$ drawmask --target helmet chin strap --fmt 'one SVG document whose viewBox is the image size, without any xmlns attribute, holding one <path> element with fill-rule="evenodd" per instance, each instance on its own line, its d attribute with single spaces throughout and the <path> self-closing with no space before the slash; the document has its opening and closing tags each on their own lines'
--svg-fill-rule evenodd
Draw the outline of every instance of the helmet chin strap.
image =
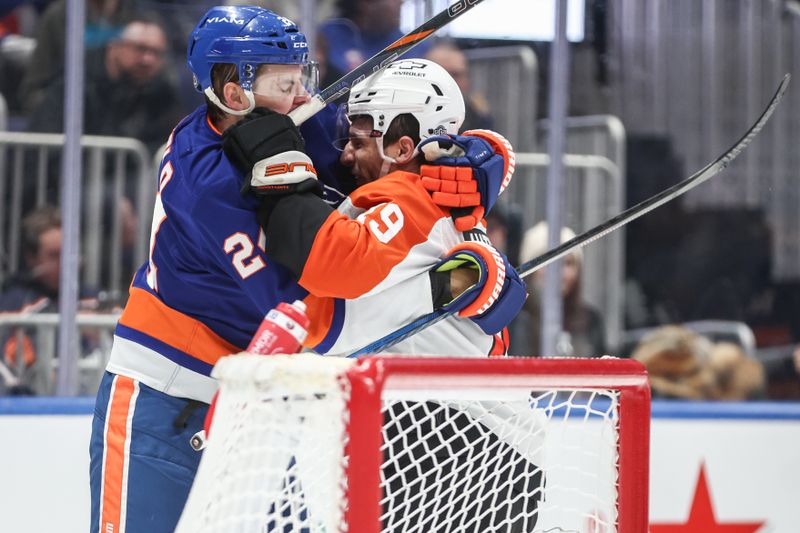
<svg viewBox="0 0 800 533">
<path fill-rule="evenodd" d="M 382 178 L 383 177 L 389 173 L 389 169 L 392 163 L 390 160 L 385 158 L 382 163 L 382 164 L 378 178 Z"/>
<path fill-rule="evenodd" d="M 380 172 L 378 178 L 382 178 L 389 172 L 389 168 L 392 164 L 396 163 L 396 159 L 390 157 L 385 154 L 383 148 L 383 138 L 375 138 L 378 147 L 378 151 L 383 161 Z"/>
<path fill-rule="evenodd" d="M 209 100 L 226 113 L 237 116 L 244 116 L 251 112 L 255 106 L 255 102 L 253 93 L 251 90 L 243 89 L 249 103 L 248 108 L 244 110 L 234 110 L 223 104 L 214 92 L 212 87 L 208 87 L 203 91 Z"/>
</svg>

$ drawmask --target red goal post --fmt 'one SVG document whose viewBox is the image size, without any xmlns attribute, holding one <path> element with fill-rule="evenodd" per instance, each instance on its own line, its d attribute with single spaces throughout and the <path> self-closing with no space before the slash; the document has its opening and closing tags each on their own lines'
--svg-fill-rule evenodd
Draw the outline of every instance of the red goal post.
<svg viewBox="0 0 800 533">
<path fill-rule="evenodd" d="M 646 373 L 638 362 L 611 358 L 592 359 L 375 357 L 352 360 L 303 355 L 270 357 L 242 355 L 225 358 L 213 371 L 222 385 L 208 445 L 177 531 L 280 531 L 398 533 L 571 530 L 589 533 L 639 533 L 647 531 L 650 397 Z"/>
</svg>

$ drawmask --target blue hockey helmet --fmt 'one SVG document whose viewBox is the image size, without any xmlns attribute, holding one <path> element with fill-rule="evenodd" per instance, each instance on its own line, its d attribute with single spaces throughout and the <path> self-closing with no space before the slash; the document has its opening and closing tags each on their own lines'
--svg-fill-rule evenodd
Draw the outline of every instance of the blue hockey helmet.
<svg viewBox="0 0 800 533">
<path fill-rule="evenodd" d="M 196 89 L 204 93 L 219 105 L 212 89 L 211 71 L 214 64 L 223 63 L 236 65 L 239 77 L 239 83 L 244 90 L 251 93 L 258 64 L 308 64 L 308 44 L 305 36 L 292 21 L 264 8 L 252 6 L 216 6 L 206 12 L 190 35 L 187 53 L 188 64 L 193 74 Z"/>
</svg>

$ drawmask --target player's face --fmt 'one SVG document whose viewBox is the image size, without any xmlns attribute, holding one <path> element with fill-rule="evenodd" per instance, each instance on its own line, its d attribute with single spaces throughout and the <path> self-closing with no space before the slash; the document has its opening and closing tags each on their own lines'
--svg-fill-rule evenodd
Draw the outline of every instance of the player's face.
<svg viewBox="0 0 800 533">
<path fill-rule="evenodd" d="M 38 281 L 51 290 L 57 290 L 59 286 L 60 268 L 61 236 L 61 228 L 51 228 L 39 235 L 39 246 L 36 254 L 28 258 L 29 267 L 33 275 Z"/>
<path fill-rule="evenodd" d="M 561 290 L 562 296 L 567 296 L 574 290 L 577 284 L 580 273 L 580 263 L 575 254 L 568 254 L 562 260 L 562 269 Z M 543 288 L 544 278 L 544 270 L 540 269 L 533 273 L 531 279 L 532 281 L 530 286 L 533 291 L 540 293 Z"/>
<path fill-rule="evenodd" d="M 310 99 L 310 95 L 306 87 L 308 82 L 304 65 L 264 65 L 259 68 L 258 75 L 253 86 L 253 93 L 257 107 L 265 107 L 279 113 L 285 114 L 306 102 Z"/>
<path fill-rule="evenodd" d="M 567 295 L 573 291 L 577 284 L 579 275 L 580 265 L 578 260 L 575 254 L 569 254 L 563 258 L 562 273 L 562 294 Z"/>
<path fill-rule="evenodd" d="M 136 83 L 143 84 L 153 79 L 162 70 L 167 49 L 166 37 L 159 26 L 142 22 L 133 22 L 127 26 L 120 40 L 111 46 L 108 59 L 115 69 Z"/>
<path fill-rule="evenodd" d="M 376 180 L 380 177 L 382 166 L 384 161 L 378 150 L 378 142 L 382 142 L 382 138 L 374 135 L 372 127 L 372 117 L 356 117 L 349 129 L 349 138 L 343 150 L 340 160 L 342 164 L 350 168 L 355 178 L 357 187 Z"/>
</svg>

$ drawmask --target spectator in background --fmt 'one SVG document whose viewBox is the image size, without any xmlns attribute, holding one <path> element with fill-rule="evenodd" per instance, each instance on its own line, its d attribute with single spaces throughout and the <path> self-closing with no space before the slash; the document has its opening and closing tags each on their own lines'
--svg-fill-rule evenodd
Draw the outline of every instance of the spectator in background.
<svg viewBox="0 0 800 533">
<path fill-rule="evenodd" d="M 13 116 L 19 114 L 20 106 L 18 99 L 19 82 L 35 46 L 35 40 L 25 33 L 31 26 L 36 14 L 37 4 L 26 0 L 6 0 L 0 7 L 0 94 L 5 100 L 9 118 L 5 124 L 0 116 L 0 129 L 10 128 L 8 123 L 14 124 Z"/>
<path fill-rule="evenodd" d="M 715 374 L 708 362 L 712 344 L 710 340 L 682 326 L 670 325 L 659 327 L 646 335 L 632 352 L 632 358 L 641 362 L 647 370 L 653 398 L 665 398 L 695 400 L 713 399 L 719 395 Z"/>
<path fill-rule="evenodd" d="M 64 75 L 64 60 L 66 36 L 67 0 L 55 0 L 47 8 L 42 15 L 36 35 L 36 46 L 20 83 L 19 97 L 25 111 L 30 112 L 40 105 L 49 85 Z M 118 35 L 129 12 L 130 0 L 86 0 L 86 18 L 85 45 L 87 52 L 101 47 Z"/>
<path fill-rule="evenodd" d="M 552 356 L 576 356 L 585 357 L 600 356 L 605 353 L 605 332 L 602 317 L 598 311 L 583 300 L 581 292 L 582 262 L 582 251 L 579 249 L 563 258 L 561 291 L 563 298 L 563 333 L 558 343 L 558 354 L 538 354 Z M 540 269 L 526 278 L 530 295 L 526 301 L 525 307 L 512 324 L 510 331 L 511 347 L 509 353 L 517 355 L 531 355 L 539 353 L 541 338 L 541 301 L 544 270 Z M 541 222 L 525 232 L 520 249 L 520 264 L 529 261 L 547 252 L 547 223 Z M 561 244 L 574 237 L 575 233 L 566 227 L 561 230 Z"/>
<path fill-rule="evenodd" d="M 325 87 L 404 35 L 400 27 L 400 17 L 403 0 L 338 0 L 337 4 L 340 18 L 332 18 L 319 25 L 318 32 L 317 53 L 325 56 L 318 59 L 325 66 L 321 86 Z M 429 45 L 424 42 L 415 47 L 411 52 L 400 57 L 424 57 Z"/>
<path fill-rule="evenodd" d="M 739 345 L 728 342 L 715 342 L 680 325 L 668 325 L 657 328 L 646 335 L 633 351 L 632 358 L 643 363 L 648 371 L 653 397 L 694 400 L 723 400 L 738 401 L 766 399 L 766 372 L 760 361 L 747 355 Z"/>
<path fill-rule="evenodd" d="M 23 220 L 21 229 L 22 253 L 26 268 L 7 284 L 0 298 L 0 311 L 18 311 L 26 307 L 32 306 L 37 309 L 57 299 L 60 273 L 61 227 L 60 213 L 55 207 L 45 206 L 32 212 Z"/>
<path fill-rule="evenodd" d="M 498 202 L 489 213 L 485 215 L 485 220 L 487 228 L 487 235 L 494 246 L 506 255 L 513 265 L 519 265 L 519 256 L 522 227 L 521 218 L 519 213 L 512 204 L 505 204 Z"/>
<path fill-rule="evenodd" d="M 60 213 L 56 207 L 45 206 L 30 213 L 22 222 L 22 252 L 25 268 L 6 284 L 0 297 L 0 312 L 33 314 L 38 313 L 58 313 L 58 302 L 60 279 L 61 225 Z M 31 331 L 20 331 L 13 329 L 0 336 L 3 361 L 6 367 L 10 368 L 19 381 L 12 392 L 33 393 L 36 389 L 37 376 L 35 371 L 36 351 L 33 340 L 34 336 Z M 95 310 L 98 306 L 98 302 L 91 291 L 83 291 L 80 295 L 79 310 Z"/>
<path fill-rule="evenodd" d="M 294 0 L 225 0 L 224 5 L 234 6 L 239 5 L 248 5 L 261 7 L 280 14 L 286 18 L 295 21 L 300 24 L 304 22 L 301 2 Z M 316 21 L 324 20 L 332 15 L 334 3 L 339 0 L 316 0 L 313 7 L 313 16 Z M 303 31 L 310 32 L 312 28 L 306 28 L 300 27 Z"/>
<path fill-rule="evenodd" d="M 491 212 L 485 216 L 486 226 L 486 232 L 492 244 L 500 251 L 508 255 L 509 226 L 507 217 L 503 211 L 500 205 L 495 205 Z M 515 260 L 509 256 L 510 261 Z"/>
<path fill-rule="evenodd" d="M 157 19 L 149 16 L 136 16 L 125 25 L 121 33 L 104 48 L 89 53 L 87 58 L 84 93 L 84 130 L 85 134 L 131 137 L 142 140 L 152 152 L 166 141 L 173 126 L 180 117 L 179 100 L 176 88 L 165 73 L 165 56 L 168 52 L 165 32 Z M 46 89 L 41 102 L 30 115 L 29 130 L 41 132 L 63 132 L 64 108 L 64 79 L 63 75 Z"/>
<path fill-rule="evenodd" d="M 443 66 L 456 81 L 464 96 L 466 111 L 465 121 L 462 127 L 462 132 L 474 129 L 493 129 L 493 119 L 490 113 L 488 102 L 483 96 L 472 91 L 470 85 L 469 64 L 466 56 L 463 51 L 450 41 L 440 41 L 431 47 L 425 57 Z"/>
<path fill-rule="evenodd" d="M 766 372 L 760 361 L 745 354 L 741 347 L 736 344 L 728 342 L 718 342 L 711 348 L 709 355 L 709 366 L 716 378 L 718 390 L 715 399 L 740 401 L 766 399 Z"/>
</svg>

